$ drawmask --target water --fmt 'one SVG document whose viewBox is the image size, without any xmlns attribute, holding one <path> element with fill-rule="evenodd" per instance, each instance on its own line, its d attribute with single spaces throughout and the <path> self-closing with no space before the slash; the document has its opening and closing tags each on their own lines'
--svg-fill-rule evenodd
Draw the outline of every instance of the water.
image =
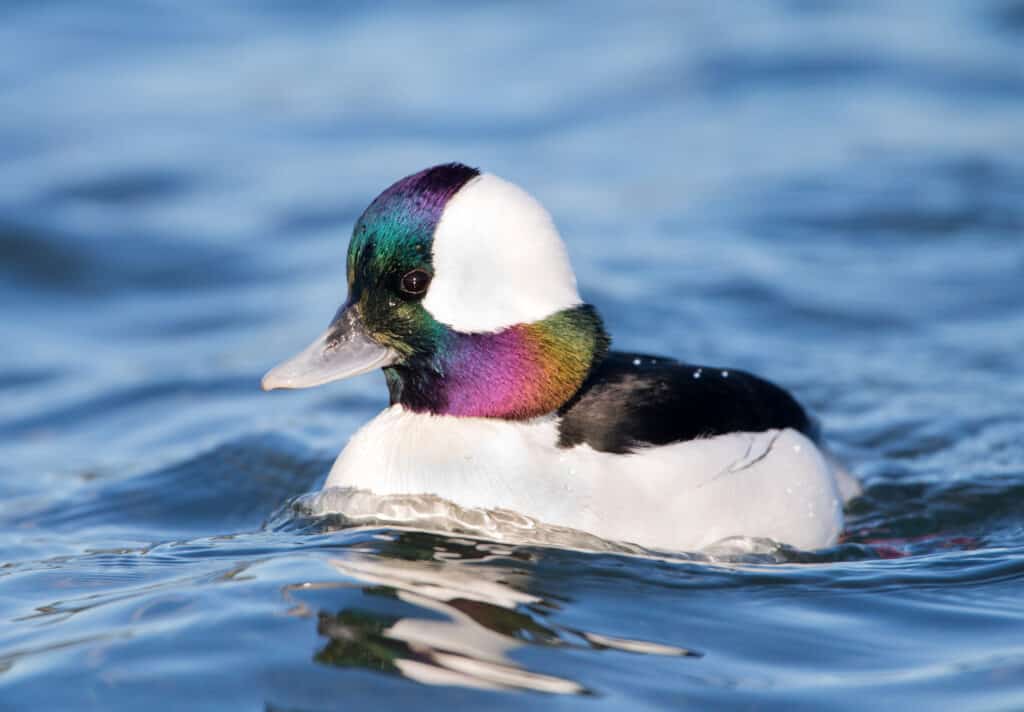
<svg viewBox="0 0 1024 712">
<path fill-rule="evenodd" d="M 583 5 L 319 4 L 7 3 L 0 26 L 0 291 L 4 346 L 0 354 L 0 704 L 3 709 L 488 709 L 823 708 L 1024 709 L 1024 378 L 1024 5 L 1017 1 L 957 2 Z M 261 394 L 258 376 L 323 328 L 344 293 L 343 259 L 349 226 L 370 198 L 397 176 L 456 158 L 523 183 L 550 207 L 566 237 L 586 298 L 602 310 L 619 347 L 754 370 L 788 386 L 821 417 L 829 443 L 866 483 L 866 497 L 851 505 L 846 540 L 828 552 L 799 552 L 762 543 L 708 557 L 652 556 L 621 543 L 559 539 L 513 543 L 315 516 L 306 505 L 347 437 L 386 402 L 379 374 L 309 392 Z"/>
</svg>

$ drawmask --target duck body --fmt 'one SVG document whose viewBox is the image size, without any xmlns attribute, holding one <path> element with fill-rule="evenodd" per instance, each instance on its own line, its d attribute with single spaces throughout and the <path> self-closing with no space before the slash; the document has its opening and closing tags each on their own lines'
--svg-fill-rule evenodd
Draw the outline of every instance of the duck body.
<svg viewBox="0 0 1024 712">
<path fill-rule="evenodd" d="M 521 421 L 415 413 L 396 403 L 357 431 L 332 467 L 325 487 L 353 487 L 384 496 L 417 493 L 431 493 L 465 508 L 504 509 L 525 514 L 544 523 L 581 530 L 608 540 L 629 542 L 654 549 L 696 551 L 732 536 L 765 537 L 807 550 L 834 544 L 842 528 L 842 496 L 832 464 L 805 433 L 792 427 L 727 432 L 654 445 L 641 442 L 625 431 L 602 426 L 592 429 L 573 423 L 582 414 L 552 415 Z M 628 440 L 629 450 L 619 447 Z"/>
<path fill-rule="evenodd" d="M 448 164 L 404 178 L 378 197 L 356 224 L 349 250 L 349 296 L 326 332 L 298 356 L 267 373 L 263 387 L 305 387 L 383 367 L 392 404 L 353 436 L 332 467 L 324 487 L 350 487 L 382 495 L 435 495 L 462 507 L 511 510 L 546 523 L 657 549 L 696 551 L 729 537 L 762 537 L 809 550 L 834 544 L 843 527 L 843 501 L 856 492 L 856 483 L 822 448 L 817 426 L 795 399 L 779 386 L 742 371 L 695 366 L 664 358 L 612 351 L 597 309 L 580 301 L 565 249 L 546 211 L 517 186 L 457 164 Z"/>
</svg>

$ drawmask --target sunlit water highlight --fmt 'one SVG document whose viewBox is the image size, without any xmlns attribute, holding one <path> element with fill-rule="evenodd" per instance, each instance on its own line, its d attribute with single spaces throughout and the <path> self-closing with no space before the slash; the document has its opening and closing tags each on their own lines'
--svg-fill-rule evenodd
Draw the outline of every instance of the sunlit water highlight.
<svg viewBox="0 0 1024 712">
<path fill-rule="evenodd" d="M 2 709 L 275 709 L 772 708 L 1024 709 L 1024 360 L 1024 5 L 1013 0 L 980 2 L 685 4 L 583 4 L 546 7 L 289 3 L 285 5 L 13 3 L 0 24 L 0 286 L 4 335 L 0 358 L 0 701 Z M 619 347 L 759 372 L 791 388 L 822 420 L 828 442 L 867 485 L 836 548 L 812 553 L 741 539 L 709 552 L 657 552 L 546 527 L 512 513 L 434 512 L 412 526 L 352 493 L 316 495 L 339 448 L 386 400 L 379 375 L 304 393 L 263 395 L 257 384 L 266 368 L 321 331 L 343 296 L 346 231 L 367 201 L 398 175 L 457 158 L 527 185 L 552 211 L 567 240 L 585 298 L 600 308 Z M 326 497 L 342 497 L 349 516 L 327 515 Z"/>
</svg>

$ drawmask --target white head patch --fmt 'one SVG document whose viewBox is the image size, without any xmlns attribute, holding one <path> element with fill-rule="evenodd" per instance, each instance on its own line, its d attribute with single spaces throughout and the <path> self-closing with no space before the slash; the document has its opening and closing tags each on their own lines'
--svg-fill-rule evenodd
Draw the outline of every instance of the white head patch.
<svg viewBox="0 0 1024 712">
<path fill-rule="evenodd" d="M 461 332 L 491 332 L 520 323 L 534 322 L 581 303 L 567 252 L 549 214 L 539 202 L 518 186 L 493 175 L 483 174 L 466 183 L 448 202 L 434 233 L 432 246 L 434 276 L 422 305 L 439 321 Z"/>
</svg>

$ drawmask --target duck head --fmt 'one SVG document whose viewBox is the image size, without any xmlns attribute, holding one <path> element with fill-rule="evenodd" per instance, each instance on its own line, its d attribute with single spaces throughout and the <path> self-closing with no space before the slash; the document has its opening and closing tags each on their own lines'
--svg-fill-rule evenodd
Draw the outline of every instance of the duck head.
<svg viewBox="0 0 1024 712">
<path fill-rule="evenodd" d="M 414 411 L 470 417 L 531 418 L 556 410 L 574 395 L 592 368 L 607 352 L 608 340 L 597 312 L 581 301 L 567 253 L 548 212 L 523 189 L 497 177 L 460 164 L 444 164 L 401 179 L 378 196 L 355 223 L 347 255 L 348 296 L 325 331 L 302 352 L 268 372 L 261 383 L 264 389 L 309 387 L 383 368 L 392 402 Z"/>
</svg>

